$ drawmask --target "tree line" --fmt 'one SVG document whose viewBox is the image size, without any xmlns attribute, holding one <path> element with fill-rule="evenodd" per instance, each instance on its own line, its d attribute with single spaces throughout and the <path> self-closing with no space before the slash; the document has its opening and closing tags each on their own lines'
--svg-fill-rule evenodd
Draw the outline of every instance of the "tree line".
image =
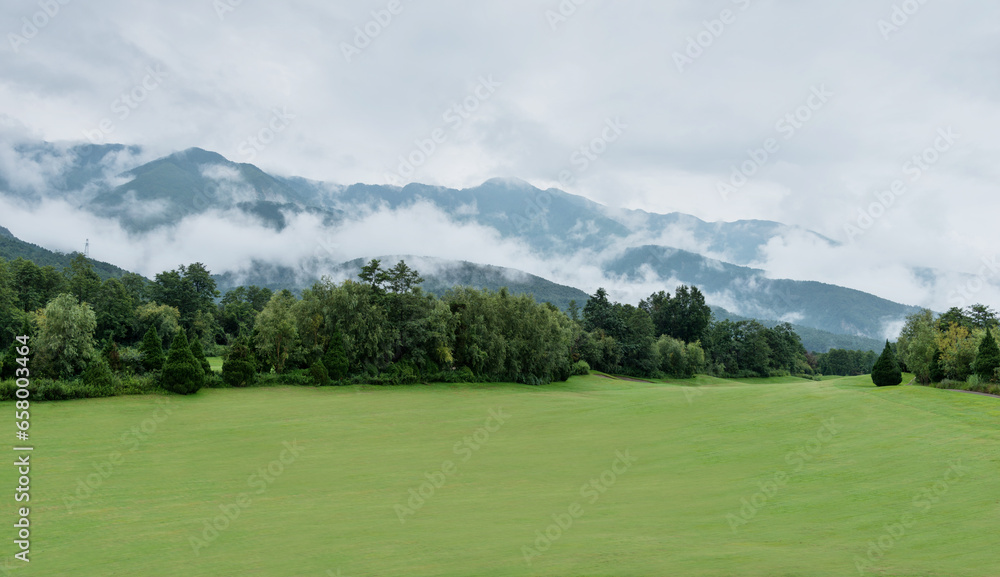
<svg viewBox="0 0 1000 577">
<path fill-rule="evenodd" d="M 548 383 L 593 370 L 639 377 L 690 377 L 699 372 L 724 377 L 753 377 L 869 370 L 875 360 L 856 359 L 857 352 L 807 353 L 790 324 L 768 328 L 755 321 L 715 321 L 698 287 L 681 286 L 672 294 L 660 290 L 636 306 L 611 301 L 602 287 L 581 308 L 573 301 L 565 313 L 548 303 L 539 304 L 529 295 L 455 287 L 439 297 L 423 292 L 421 276 L 402 260 L 388 268 L 376 259 L 363 266 L 356 278 L 338 283 L 326 278 L 298 295 L 254 286 L 240 287 L 221 295 L 209 270 L 199 262 L 157 274 L 152 282 L 134 273 L 102 281 L 87 258 L 77 253 L 63 272 L 24 260 L 0 261 L 0 336 L 9 343 L 20 333 L 34 337 L 33 374 L 59 382 L 81 382 L 96 389 L 117 391 L 157 386 L 180 392 L 194 392 L 202 386 L 249 386 L 258 382 L 301 384 L 359 383 L 398 384 L 434 381 Z M 15 365 L 12 349 L 0 356 L 0 378 L 9 378 Z M 206 356 L 224 357 L 221 375 L 212 371 Z"/>
<path fill-rule="evenodd" d="M 914 374 L 917 381 L 922 384 L 943 383 L 965 383 L 974 387 L 995 385 L 1000 382 L 1000 349 L 997 345 L 996 337 L 1000 323 L 996 312 L 986 305 L 977 304 L 964 309 L 955 307 L 939 316 L 925 309 L 908 317 L 899 337 L 897 347 L 899 359 L 905 370 Z"/>
</svg>

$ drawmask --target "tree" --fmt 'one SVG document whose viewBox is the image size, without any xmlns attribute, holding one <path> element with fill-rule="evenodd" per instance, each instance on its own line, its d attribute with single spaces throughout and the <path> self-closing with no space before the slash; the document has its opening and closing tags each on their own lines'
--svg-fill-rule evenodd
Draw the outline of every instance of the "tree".
<svg viewBox="0 0 1000 577">
<path fill-rule="evenodd" d="M 972 321 L 973 326 L 980 329 L 995 329 L 1000 327 L 1000 321 L 998 318 L 997 313 L 987 306 L 982 304 L 974 304 L 968 308 L 968 316 Z"/>
<path fill-rule="evenodd" d="M 165 339 L 171 341 L 180 329 L 180 312 L 174 307 L 152 303 L 148 303 L 139 307 L 136 311 L 138 319 L 139 334 L 145 334 L 151 328 L 155 328 L 161 339 Z"/>
<path fill-rule="evenodd" d="M 583 309 L 584 330 L 591 332 L 598 329 L 613 337 L 620 335 L 624 327 L 621 319 L 615 312 L 613 306 L 608 297 L 607 291 L 603 288 L 599 288 L 593 296 L 589 298 Z"/>
<path fill-rule="evenodd" d="M 0 257 L 0 346 L 16 336 L 14 333 L 17 323 L 17 318 L 19 311 L 16 303 L 17 297 L 13 288 L 13 278 L 4 259 Z"/>
<path fill-rule="evenodd" d="M 155 327 L 150 327 L 144 336 L 140 348 L 141 360 L 143 367 L 146 371 L 156 371 L 162 369 L 166 358 L 163 349 L 161 339 Z"/>
<path fill-rule="evenodd" d="M 273 292 L 269 289 L 252 286 L 246 287 L 238 287 L 230 291 L 222 298 L 219 309 L 219 321 L 224 332 L 234 338 L 250 335 L 257 315 L 267 304 L 273 296 Z"/>
<path fill-rule="evenodd" d="M 937 321 L 937 327 L 940 332 L 944 332 L 948 330 L 951 325 L 956 325 L 970 331 L 973 327 L 973 319 L 966 315 L 964 310 L 957 307 L 953 307 L 940 316 Z"/>
<path fill-rule="evenodd" d="M 81 378 L 84 384 L 93 389 L 101 396 L 109 396 L 114 394 L 114 377 L 111 369 L 107 361 L 102 357 L 95 357 L 89 364 L 83 373 Z"/>
<path fill-rule="evenodd" d="M 96 316 L 88 303 L 79 304 L 75 297 L 69 294 L 63 294 L 50 302 L 37 316 L 38 334 L 35 340 L 36 361 L 42 369 L 42 374 L 55 378 L 69 379 L 78 375 L 84 370 L 96 354 L 94 336 L 96 325 Z"/>
<path fill-rule="evenodd" d="M 298 333 L 292 308 L 296 300 L 290 291 L 284 290 L 273 296 L 270 302 L 258 316 L 255 326 L 256 344 L 258 352 L 263 360 L 279 374 L 284 372 L 286 363 L 296 344 Z"/>
<path fill-rule="evenodd" d="M 93 300 L 101 286 L 101 278 L 93 269 L 91 261 L 84 255 L 80 253 L 75 253 L 69 266 L 65 272 L 68 281 L 70 292 L 77 298 L 79 302 L 86 302 L 93 303 Z"/>
<path fill-rule="evenodd" d="M 330 385 L 330 376 L 322 360 L 317 360 L 310 368 L 310 374 L 315 385 L 321 387 Z"/>
<path fill-rule="evenodd" d="M 976 358 L 977 342 L 970 330 L 953 322 L 947 329 L 938 335 L 937 342 L 937 348 L 941 351 L 940 366 L 947 378 L 959 381 L 965 381 L 972 372 L 972 364 Z"/>
<path fill-rule="evenodd" d="M 189 343 L 185 334 L 182 330 L 174 339 L 163 367 L 163 372 L 161 382 L 163 387 L 169 391 L 184 395 L 196 393 L 203 386 L 205 375 L 203 368 L 191 351 Z"/>
<path fill-rule="evenodd" d="M 206 376 L 211 375 L 212 371 L 210 364 L 205 355 L 200 339 L 195 338 L 190 340 L 190 350 L 202 368 L 204 373 Z"/>
<path fill-rule="evenodd" d="M 577 301 L 574 299 L 569 301 L 567 308 L 567 314 L 572 321 L 579 323 L 580 321 L 580 310 Z"/>
<path fill-rule="evenodd" d="M 363 266 L 361 271 L 358 276 L 360 280 L 371 288 L 379 292 L 384 292 L 384 286 L 389 280 L 389 274 L 381 268 L 381 261 L 378 259 L 372 259 L 367 265 Z"/>
<path fill-rule="evenodd" d="M 925 309 L 908 317 L 899 337 L 897 347 L 900 360 L 916 378 L 921 384 L 928 384 L 932 379 L 932 367 L 936 353 L 940 352 L 937 343 L 937 334 L 932 311 Z"/>
<path fill-rule="evenodd" d="M 256 375 L 255 365 L 250 349 L 245 340 L 241 338 L 236 341 L 231 347 L 222 367 L 222 378 L 230 387 L 246 387 L 252 385 Z"/>
<path fill-rule="evenodd" d="M 91 301 L 94 307 L 97 318 L 97 336 L 102 339 L 111 338 L 123 342 L 130 338 L 135 329 L 137 318 L 135 302 L 124 285 L 118 279 L 107 279 L 95 292 Z"/>
<path fill-rule="evenodd" d="M 101 357 L 107 362 L 110 369 L 115 372 L 121 371 L 123 367 L 120 351 L 117 344 L 113 339 L 109 337 L 106 340 L 101 352 Z"/>
<path fill-rule="evenodd" d="M 997 381 L 997 369 L 1000 368 L 1000 349 L 991 331 L 987 329 L 986 333 L 979 346 L 978 353 L 973 365 L 973 370 L 982 382 L 993 382 Z"/>
<path fill-rule="evenodd" d="M 200 263 L 195 263 L 188 266 L 181 265 L 174 271 L 166 271 L 157 275 L 151 292 L 156 302 L 176 308 L 180 314 L 180 323 L 186 329 L 192 329 L 197 311 L 212 313 L 215 308 L 215 300 L 219 295 L 216 284 L 209 271 Z"/>
<path fill-rule="evenodd" d="M 872 379 L 874 384 L 879 387 L 896 386 L 902 383 L 902 374 L 897 362 L 896 358 L 888 341 L 886 341 L 886 345 L 881 355 L 872 370 Z"/>
<path fill-rule="evenodd" d="M 933 382 L 938 383 L 945 379 L 946 377 L 943 367 L 941 365 L 941 353 L 939 350 L 935 349 L 929 371 L 929 382 Z"/>
<path fill-rule="evenodd" d="M 23 345 L 12 336 L 10 341 L 10 345 L 6 351 L 4 356 L 0 357 L 0 380 L 7 380 L 16 378 L 16 369 L 22 367 L 17 363 L 17 359 L 24 356 L 17 353 L 17 349 Z M 32 339 L 36 333 L 33 326 L 28 318 L 25 318 L 16 336 L 26 336 Z"/>
<path fill-rule="evenodd" d="M 386 273 L 386 281 L 390 289 L 393 293 L 400 294 L 409 293 L 416 287 L 424 281 L 417 271 L 412 269 L 401 259 L 395 266 Z"/>
<path fill-rule="evenodd" d="M 341 333 L 337 330 L 332 336 L 329 343 L 328 348 L 323 357 L 323 363 L 328 373 L 329 378 L 340 381 L 347 376 L 349 369 L 349 361 L 345 351 L 343 337 Z"/>
</svg>

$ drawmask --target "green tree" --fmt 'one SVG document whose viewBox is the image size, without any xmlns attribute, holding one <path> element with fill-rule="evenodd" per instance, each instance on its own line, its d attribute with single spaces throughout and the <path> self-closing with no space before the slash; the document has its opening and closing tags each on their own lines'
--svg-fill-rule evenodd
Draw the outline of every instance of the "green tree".
<svg viewBox="0 0 1000 577">
<path fill-rule="evenodd" d="M 320 387 L 325 386 L 329 386 L 330 382 L 330 376 L 322 360 L 317 360 L 310 368 L 310 374 L 315 385 Z"/>
<path fill-rule="evenodd" d="M 567 314 L 571 320 L 577 323 L 581 322 L 580 321 L 580 310 L 577 301 L 574 299 L 569 301 L 567 309 Z"/>
<path fill-rule="evenodd" d="M 126 287 L 119 280 L 111 278 L 104 282 L 94 293 L 91 302 L 94 307 L 97 318 L 97 334 L 99 338 L 104 339 L 110 338 L 124 342 L 134 333 L 138 320 L 135 302 Z"/>
<path fill-rule="evenodd" d="M 180 329 L 180 312 L 174 307 L 152 303 L 148 303 L 137 308 L 136 313 L 138 320 L 139 334 L 145 334 L 151 328 L 155 328 L 161 338 L 171 341 Z"/>
<path fill-rule="evenodd" d="M 384 292 L 385 285 L 389 282 L 390 278 L 389 274 L 381 268 L 381 261 L 378 259 L 372 259 L 367 265 L 363 266 L 358 276 L 361 281 L 372 289 L 378 292 Z"/>
<path fill-rule="evenodd" d="M 219 295 L 215 282 L 210 273 L 202 263 L 195 263 L 188 266 L 183 265 L 172 271 L 166 271 L 156 276 L 154 285 L 151 290 L 154 300 L 161 304 L 174 307 L 179 311 L 181 326 L 188 330 L 193 327 L 197 312 L 213 313 L 215 309 L 215 300 Z"/>
<path fill-rule="evenodd" d="M 270 302 L 258 316 L 255 326 L 256 347 L 259 355 L 277 373 L 284 373 L 286 362 L 294 349 L 298 338 L 298 332 L 292 309 L 296 300 L 290 291 L 284 290 L 273 296 Z"/>
<path fill-rule="evenodd" d="M 163 349 L 161 339 L 155 327 L 150 327 L 144 336 L 140 348 L 141 360 L 143 367 L 146 371 L 156 371 L 162 369 L 166 358 Z"/>
<path fill-rule="evenodd" d="M 257 315 L 267 304 L 274 295 L 270 289 L 253 286 L 245 287 L 241 286 L 230 291 L 222 298 L 219 309 L 219 322 L 224 332 L 232 338 L 251 335 Z"/>
<path fill-rule="evenodd" d="M 93 300 L 101 286 L 101 277 L 94 271 L 92 263 L 87 257 L 80 253 L 75 253 L 72 258 L 69 266 L 65 271 L 66 276 L 71 294 L 77 298 L 79 302 L 84 302 L 93 303 Z"/>
<path fill-rule="evenodd" d="M 609 336 L 616 337 L 622 333 L 624 328 L 622 320 L 615 310 L 613 305 L 609 299 L 607 291 L 603 288 L 598 288 L 595 294 L 589 298 L 583 309 L 584 330 L 590 332 L 601 330 Z"/>
<path fill-rule="evenodd" d="M 204 385 L 205 373 L 201 365 L 192 353 L 186 334 L 182 330 L 174 339 L 164 365 L 161 382 L 163 387 L 169 391 L 184 395 L 196 393 Z"/>
<path fill-rule="evenodd" d="M 112 338 L 108 337 L 106 340 L 101 352 L 101 356 L 107 363 L 110 369 L 114 372 L 120 372 L 123 368 L 123 363 L 118 345 Z"/>
<path fill-rule="evenodd" d="M 897 362 L 895 355 L 888 341 L 887 341 L 882 354 L 876 362 L 872 370 L 872 379 L 874 384 L 879 387 L 896 386 L 902 383 L 902 374 Z"/>
<path fill-rule="evenodd" d="M 14 338 L 17 327 L 20 323 L 20 319 L 23 313 L 18 306 L 17 296 L 14 290 L 13 277 L 5 260 L 0 257 L 0 346 Z"/>
<path fill-rule="evenodd" d="M 997 369 L 1000 368 L 1000 349 L 991 331 L 987 330 L 985 335 L 980 344 L 976 358 L 973 365 L 974 373 L 979 377 L 982 382 L 997 382 Z"/>
<path fill-rule="evenodd" d="M 93 389 L 99 396 L 110 396 L 114 394 L 114 376 L 108 362 L 102 357 L 95 357 L 88 365 L 81 377 L 84 384 Z"/>
<path fill-rule="evenodd" d="M 914 374 L 919 383 L 928 384 L 932 378 L 931 369 L 935 357 L 935 353 L 939 353 L 936 330 L 933 313 L 929 309 L 925 309 L 907 317 L 906 322 L 898 340 L 897 347 L 900 361 L 907 367 L 908 371 Z"/>
<path fill-rule="evenodd" d="M 974 304 L 968 308 L 967 316 L 971 319 L 973 326 L 980 329 L 993 329 L 1000 328 L 1000 320 L 998 320 L 997 312 L 985 305 L 981 304 Z"/>
<path fill-rule="evenodd" d="M 55 378 L 68 379 L 79 375 L 96 355 L 94 335 L 96 327 L 96 317 L 89 304 L 79 303 L 73 295 L 63 294 L 50 302 L 37 316 L 38 334 L 34 342 L 36 355 L 35 360 L 41 368 L 41 374 Z"/>
<path fill-rule="evenodd" d="M 11 337 L 10 341 L 10 345 L 6 350 L 3 356 L 0 356 L 0 380 L 14 379 L 16 376 L 16 369 L 22 367 L 16 360 L 24 356 L 17 353 L 17 349 L 23 345 L 15 339 L 15 336 L 26 336 L 29 337 L 29 345 L 34 346 L 31 342 L 36 333 L 33 326 L 28 318 L 24 318 L 20 329 L 16 335 Z"/>
<path fill-rule="evenodd" d="M 945 379 L 946 377 L 944 369 L 941 365 L 941 359 L 942 355 L 940 351 L 935 349 L 929 371 L 929 382 L 933 382 L 938 383 Z"/>
<path fill-rule="evenodd" d="M 939 334 L 936 341 L 937 347 L 941 352 L 940 366 L 947 378 L 959 381 L 965 381 L 972 372 L 972 364 L 975 360 L 977 349 L 977 342 L 971 331 L 964 326 L 952 322 L 947 329 Z"/>
<path fill-rule="evenodd" d="M 951 325 L 956 325 L 970 331 L 973 329 L 974 325 L 973 319 L 967 315 L 964 310 L 957 307 L 953 307 L 938 318 L 937 323 L 937 327 L 940 332 L 944 332 L 948 330 Z"/>
<path fill-rule="evenodd" d="M 348 375 L 349 367 L 349 361 L 345 351 L 343 336 L 338 330 L 332 335 L 326 351 L 323 358 L 323 363 L 328 373 L 329 378 L 339 381 L 343 379 Z"/>
<path fill-rule="evenodd" d="M 386 273 L 386 282 L 389 288 L 393 293 L 400 294 L 409 293 L 425 280 L 416 271 L 412 269 L 401 259 L 395 266 Z"/>
<path fill-rule="evenodd" d="M 230 387 L 247 387 L 252 385 L 256 376 L 255 364 L 250 349 L 245 340 L 240 338 L 231 346 L 228 354 L 224 360 L 222 370 L 222 378 Z"/>
<path fill-rule="evenodd" d="M 212 370 L 210 364 L 205 355 L 201 341 L 196 338 L 190 340 L 190 350 L 202 368 L 205 375 L 207 376 L 212 374 Z"/>
</svg>

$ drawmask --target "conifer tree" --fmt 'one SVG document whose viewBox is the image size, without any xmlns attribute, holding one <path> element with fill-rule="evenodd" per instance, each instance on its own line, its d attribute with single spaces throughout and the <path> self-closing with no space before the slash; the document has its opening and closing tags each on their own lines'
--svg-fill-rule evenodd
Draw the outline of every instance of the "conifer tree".
<svg viewBox="0 0 1000 577">
<path fill-rule="evenodd" d="M 185 332 L 180 330 L 172 344 L 166 360 L 163 366 L 162 386 L 169 391 L 185 395 L 195 393 L 203 386 L 205 375 L 201 365 L 191 351 Z"/>
<path fill-rule="evenodd" d="M 972 368 L 982 382 L 995 382 L 997 379 L 996 371 L 1000 366 L 1000 347 L 997 343 L 990 330 L 988 330 L 979 347 L 977 356 Z"/>
<path fill-rule="evenodd" d="M 204 353 L 202 344 L 200 339 L 195 338 L 190 341 L 190 350 L 202 368 L 205 375 L 210 375 L 212 371 L 211 366 Z"/>
<path fill-rule="evenodd" d="M 151 327 L 144 336 L 140 346 L 140 351 L 142 355 L 142 364 L 146 371 L 155 371 L 163 368 L 165 357 L 162 346 L 162 343 L 155 327 Z"/>
<path fill-rule="evenodd" d="M 888 340 L 883 352 L 875 364 L 872 370 L 872 380 L 877 387 L 896 386 L 902 383 L 902 374 L 891 347 Z"/>
<path fill-rule="evenodd" d="M 252 385 L 256 377 L 256 373 L 254 361 L 251 355 L 250 348 L 242 338 L 236 341 L 231 347 L 229 353 L 225 359 L 222 368 L 222 378 L 230 387 L 246 387 Z"/>
</svg>

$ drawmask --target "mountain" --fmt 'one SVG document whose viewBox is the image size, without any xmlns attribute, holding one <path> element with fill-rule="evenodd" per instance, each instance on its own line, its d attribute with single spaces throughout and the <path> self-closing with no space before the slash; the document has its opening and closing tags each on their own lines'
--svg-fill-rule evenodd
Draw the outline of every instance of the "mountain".
<svg viewBox="0 0 1000 577">
<path fill-rule="evenodd" d="M 698 286 L 706 295 L 706 300 L 734 303 L 738 308 L 735 312 L 744 317 L 763 319 L 776 319 L 834 333 L 877 339 L 883 338 L 893 324 L 921 309 L 900 304 L 860 291 L 817 282 L 768 278 L 765 271 L 726 263 L 681 250 L 664 247 L 644 246 L 629 249 L 619 258 L 607 264 L 607 270 L 629 281 L 639 281 L 650 269 L 665 279 L 674 279 Z"/>
<path fill-rule="evenodd" d="M 804 229 L 775 222 L 755 220 L 710 223 L 682 213 L 658 214 L 634 210 L 617 210 L 556 189 L 541 190 L 519 179 L 493 179 L 463 190 L 414 183 L 404 186 L 355 184 L 347 186 L 269 174 L 255 166 L 233 162 L 216 153 L 194 148 L 152 160 L 134 148 L 88 145 L 61 147 L 43 143 L 19 148 L 25 162 L 39 167 L 48 185 L 29 190 L 14 186 L 0 173 L 0 193 L 29 200 L 43 196 L 66 199 L 94 215 L 115 220 L 138 243 L 163 243 L 180 222 L 262 237 L 253 222 L 279 234 L 306 221 L 317 227 L 274 238 L 284 244 L 338 246 L 337 257 L 281 256 L 305 251 L 276 251 L 266 258 L 250 249 L 240 254 L 240 242 L 226 243 L 229 262 L 255 262 L 248 270 L 222 270 L 220 280 L 250 278 L 264 286 L 301 288 L 346 266 L 345 260 L 365 254 L 387 252 L 364 245 L 355 232 L 332 244 L 314 237 L 356 228 L 363 222 L 387 239 L 399 234 L 396 244 L 403 248 L 414 235 L 435 236 L 439 231 L 419 228 L 427 207 L 436 215 L 432 226 L 458 227 L 494 238 L 543 264 L 531 267 L 544 276 L 511 281 L 519 288 L 562 306 L 582 294 L 568 287 L 577 283 L 590 292 L 602 285 L 610 289 L 635 287 L 639 281 L 670 291 L 680 283 L 700 286 L 711 304 L 745 317 L 793 322 L 805 327 L 856 337 L 878 339 L 892 333 L 906 315 L 917 310 L 867 293 L 822 283 L 774 279 L 752 264 L 761 261 L 769 242 L 793 237 L 836 246 L 836 242 Z M 441 277 L 428 273 L 428 289 L 439 290 L 457 283 L 496 289 L 510 278 L 509 270 L 469 268 L 469 263 L 445 266 Z M 398 214 L 394 222 L 410 226 L 405 232 L 364 220 L 374 214 Z M 565 276 L 567 262 L 587 267 L 587 276 Z M 489 261 L 471 248 L 460 260 Z M 427 259 L 446 256 L 431 248 L 415 252 Z M 146 250 L 169 250 L 157 244 Z"/>
<path fill-rule="evenodd" d="M 388 267 L 403 259 L 425 279 L 422 287 L 426 292 L 440 296 L 452 287 L 463 286 L 496 291 L 506 286 L 513 294 L 530 294 L 539 302 L 549 302 L 563 310 L 568 308 L 570 301 L 575 300 L 581 309 L 589 297 L 587 293 L 575 288 L 557 284 L 537 276 L 509 268 L 433 258 L 405 256 L 376 256 Z M 248 269 L 214 276 L 217 284 L 223 292 L 242 285 L 256 285 L 274 290 L 287 289 L 297 292 L 310 287 L 323 276 L 327 276 L 336 281 L 355 279 L 357 274 L 370 259 L 356 259 L 352 261 L 321 266 L 323 275 L 312 275 L 299 269 L 256 263 Z"/>
<path fill-rule="evenodd" d="M 833 333 L 789 322 L 798 335 L 807 351 L 822 353 L 827 352 L 831 349 L 857 350 L 881 352 L 884 346 L 884 340 L 865 337 Z M 713 315 L 716 320 L 729 320 L 733 322 L 747 321 L 752 319 L 731 313 L 720 307 L 712 307 Z M 755 319 L 765 326 L 772 328 L 780 323 L 779 321 Z"/>
<path fill-rule="evenodd" d="M 539 302 L 549 302 L 565 311 L 573 300 L 582 308 L 590 296 L 584 291 L 555 283 L 524 272 L 502 267 L 441 259 L 407 256 L 384 256 L 379 259 L 388 264 L 404 259 L 425 278 L 422 288 L 426 291 L 439 296 L 454 286 L 465 286 L 496 291 L 504 286 L 514 294 L 530 294 Z M 255 263 L 250 269 L 213 275 L 222 294 L 241 285 L 255 285 L 275 290 L 288 289 L 298 292 L 309 287 L 319 279 L 300 269 Z M 20 257 L 31 260 L 40 266 L 52 266 L 59 270 L 68 267 L 73 256 L 51 251 L 18 239 L 7 229 L 0 225 L 0 259 L 13 260 Z M 825 352 L 832 348 L 881 350 L 882 341 L 835 334 L 808 327 L 792 324 L 805 346 L 810 351 Z M 353 278 L 369 258 L 356 260 L 323 267 L 327 275 L 336 280 Z M 103 278 L 119 278 L 129 272 L 108 263 L 92 261 L 96 272 Z M 748 320 L 718 307 L 713 307 L 713 313 L 717 319 Z M 774 326 L 778 321 L 762 321 L 766 326 Z"/>
<path fill-rule="evenodd" d="M 331 225 L 337 218 L 336 214 L 316 206 L 317 202 L 297 189 L 252 165 L 235 163 L 214 152 L 194 148 L 153 161 L 121 174 L 128 182 L 98 193 L 85 208 L 99 216 L 115 218 L 129 231 L 140 232 L 174 224 L 186 217 L 212 210 L 236 209 L 253 216 L 276 230 L 282 230 L 286 224 L 286 213 L 310 212 L 323 215 Z"/>
<path fill-rule="evenodd" d="M 19 240 L 7 229 L 0 225 L 0 258 L 11 261 L 21 258 L 32 261 L 40 267 L 51 266 L 60 271 L 69 266 L 75 253 L 71 254 L 65 254 L 51 251 L 33 244 Z M 109 263 L 97 261 L 92 261 L 96 273 L 104 280 L 111 278 L 122 278 L 128 271 Z"/>
</svg>

